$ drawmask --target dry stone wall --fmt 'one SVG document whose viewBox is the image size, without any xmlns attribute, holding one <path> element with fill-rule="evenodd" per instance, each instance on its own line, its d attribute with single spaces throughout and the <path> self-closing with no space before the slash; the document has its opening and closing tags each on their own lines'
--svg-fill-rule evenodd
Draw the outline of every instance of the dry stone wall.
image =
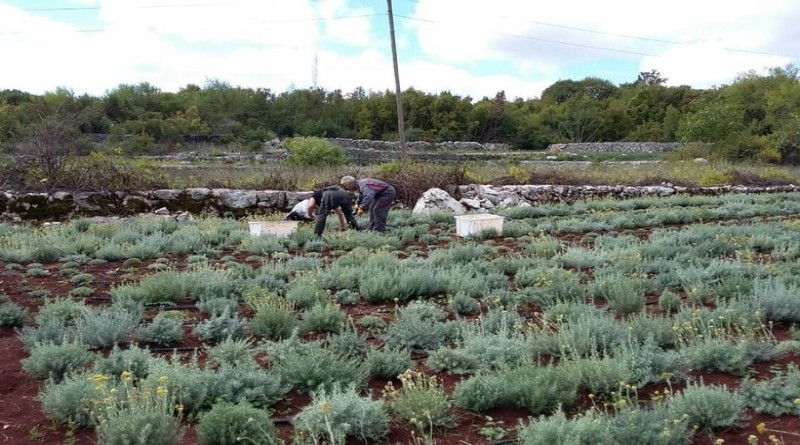
<svg viewBox="0 0 800 445">
<path fill-rule="evenodd" d="M 686 145 L 686 144 L 674 142 L 667 142 L 663 143 L 653 142 L 606 142 L 602 143 L 573 143 L 553 144 L 549 145 L 547 150 L 551 152 L 567 152 L 571 153 L 586 152 L 614 152 L 647 153 L 673 151 Z"/>
<path fill-rule="evenodd" d="M 0 219 L 7 221 L 61 221 L 76 217 L 99 216 L 128 216 L 145 213 L 187 213 L 193 215 L 210 215 L 232 217 L 286 212 L 298 202 L 311 196 L 311 191 L 252 190 L 189 188 L 131 192 L 70 193 L 66 192 L 42 193 L 19 193 L 12 191 L 0 192 Z M 755 193 L 800 192 L 800 188 L 794 185 L 761 187 L 733 186 L 709 187 L 680 187 L 667 184 L 641 187 L 616 186 L 517 185 L 499 186 L 472 184 L 453 188 L 453 194 L 437 189 L 428 190 L 417 203 L 414 210 L 422 212 L 445 210 L 461 213 L 468 211 L 489 212 L 493 209 L 516 206 L 533 206 L 550 203 L 574 201 L 597 198 L 610 198 L 621 199 L 646 196 L 667 196 L 675 194 L 710 195 L 729 193 Z"/>
</svg>

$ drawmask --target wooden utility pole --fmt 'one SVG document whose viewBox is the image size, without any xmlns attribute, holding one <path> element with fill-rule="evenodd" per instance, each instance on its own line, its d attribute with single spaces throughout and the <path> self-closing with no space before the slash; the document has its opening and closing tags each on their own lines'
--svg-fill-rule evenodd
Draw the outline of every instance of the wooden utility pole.
<svg viewBox="0 0 800 445">
<path fill-rule="evenodd" d="M 404 121 L 402 100 L 396 46 L 392 4 L 392 0 L 387 0 L 390 31 L 391 45 L 393 61 L 395 83 L 398 120 L 398 134 L 401 151 L 401 165 L 405 163 L 407 158 L 404 128 Z"/>
</svg>

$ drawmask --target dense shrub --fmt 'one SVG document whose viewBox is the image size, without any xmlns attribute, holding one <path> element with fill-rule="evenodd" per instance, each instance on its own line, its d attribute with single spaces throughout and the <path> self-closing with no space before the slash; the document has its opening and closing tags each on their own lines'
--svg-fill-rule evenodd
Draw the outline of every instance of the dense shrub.
<svg viewBox="0 0 800 445">
<path fill-rule="evenodd" d="M 254 407 L 245 401 L 235 404 L 227 402 L 216 403 L 209 411 L 200 416 L 197 426 L 197 435 L 200 445 L 232 445 L 244 443 L 263 444 L 275 444 L 282 443 L 278 437 L 277 430 L 265 410 Z"/>
<path fill-rule="evenodd" d="M 293 165 L 304 166 L 336 166 L 346 164 L 348 160 L 343 149 L 343 148 L 324 139 L 315 137 L 295 137 L 283 140 L 283 145 L 290 153 L 288 161 Z"/>
</svg>

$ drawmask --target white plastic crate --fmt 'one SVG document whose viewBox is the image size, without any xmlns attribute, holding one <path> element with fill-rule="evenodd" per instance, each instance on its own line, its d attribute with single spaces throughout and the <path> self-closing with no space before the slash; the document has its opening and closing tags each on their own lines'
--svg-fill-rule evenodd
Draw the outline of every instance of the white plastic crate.
<svg viewBox="0 0 800 445">
<path fill-rule="evenodd" d="M 267 235 L 273 235 L 279 237 L 286 237 L 296 231 L 299 223 L 298 221 L 250 221 L 249 226 L 250 234 L 254 236 Z"/>
<path fill-rule="evenodd" d="M 504 217 L 496 215 L 486 214 L 471 214 L 467 215 L 459 215 L 455 216 L 456 224 L 456 231 L 458 236 L 465 237 L 472 234 L 476 234 L 486 229 L 495 229 L 499 236 L 502 232 Z"/>
</svg>

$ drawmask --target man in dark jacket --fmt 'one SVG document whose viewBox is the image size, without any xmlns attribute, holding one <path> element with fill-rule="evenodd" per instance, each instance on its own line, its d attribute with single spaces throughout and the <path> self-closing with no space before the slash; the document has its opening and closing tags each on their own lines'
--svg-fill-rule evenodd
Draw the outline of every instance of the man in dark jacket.
<svg viewBox="0 0 800 445">
<path fill-rule="evenodd" d="M 314 233 L 319 236 L 324 232 L 327 218 L 331 211 L 336 211 L 340 218 L 341 229 L 344 230 L 343 222 L 341 217 L 342 215 L 353 230 L 361 230 L 354 215 L 351 199 L 349 193 L 345 190 L 338 186 L 331 186 L 322 189 L 314 194 L 315 201 L 317 201 L 318 208 L 316 212 L 316 219 Z"/>
<path fill-rule="evenodd" d="M 367 230 L 373 230 L 382 232 L 386 230 L 386 222 L 389 211 L 396 197 L 396 192 L 393 186 L 383 181 L 371 178 L 356 179 L 351 176 L 345 176 L 341 178 L 340 184 L 348 191 L 354 191 L 358 190 L 359 194 L 358 202 L 360 207 L 369 213 L 369 222 Z"/>
</svg>

